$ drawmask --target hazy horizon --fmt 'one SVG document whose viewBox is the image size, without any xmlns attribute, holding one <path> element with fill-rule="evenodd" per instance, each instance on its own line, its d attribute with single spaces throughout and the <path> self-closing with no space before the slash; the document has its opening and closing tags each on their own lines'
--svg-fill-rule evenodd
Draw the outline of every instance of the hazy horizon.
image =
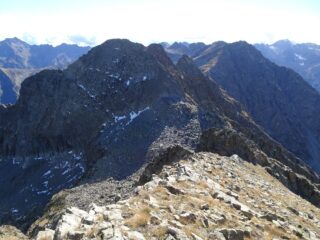
<svg viewBox="0 0 320 240">
<path fill-rule="evenodd" d="M 3 24 L 0 30 L 0 40 L 16 37 L 31 44 L 47 44 L 58 45 L 62 43 L 74 43 L 82 46 L 86 45 L 93 46 L 97 45 L 108 39 L 117 38 L 126 38 L 146 45 L 156 42 L 199 42 L 210 43 L 221 40 L 228 42 L 243 40 L 252 43 L 271 43 L 284 39 L 288 39 L 293 42 L 300 43 L 310 42 L 320 44 L 320 35 L 313 27 L 315 23 L 320 22 L 320 2 L 315 0 L 283 0 L 279 1 L 273 0 L 228 0 L 224 1 L 212 0 L 164 0 L 160 1 L 150 0 L 93 0 L 89 1 L 83 0 L 71 0 L 67 1 L 59 0 L 51 1 L 30 0 L 26 1 L 12 0 L 0 3 L 0 20 Z"/>
<path fill-rule="evenodd" d="M 8 37 L 10 38 L 6 38 L 0 39 L 0 41 L 9 40 L 7 39 L 12 39 L 16 38 L 30 45 L 47 45 L 58 46 L 64 44 L 72 44 L 84 47 L 94 47 L 106 41 L 114 39 L 120 39 L 118 38 L 113 38 L 107 39 L 101 43 L 89 45 L 90 44 L 84 44 L 70 43 L 62 42 L 57 44 L 43 43 L 37 43 L 29 42 L 26 40 L 21 39 L 17 37 Z M 313 44 L 313 42 L 295 42 L 289 39 L 279 39 L 269 43 L 262 42 L 250 43 L 251 44 L 264 44 L 271 45 L 276 43 L 280 41 L 288 41 L 292 43 L 293 44 L 309 44 L 307 43 Z M 197 42 L 177 41 L 170 42 L 164 41 L 160 42 L 151 42 L 147 44 L 143 44 L 146 46 L 150 44 L 155 43 L 159 44 L 166 43 L 170 45 L 174 44 L 175 43 L 184 43 L 188 44 L 197 43 L 204 43 L 204 42 L 197 41 Z M 229 42 L 222 40 L 219 40 L 215 41 L 206 43 L 207 45 L 220 41 L 228 43 L 233 43 L 233 42 Z M 121 39 L 126 39 L 130 41 L 139 43 L 141 42 L 134 41 L 130 39 L 124 38 Z M 247 41 L 246 40 L 241 40 L 234 41 L 234 42 L 245 41 Z"/>
</svg>

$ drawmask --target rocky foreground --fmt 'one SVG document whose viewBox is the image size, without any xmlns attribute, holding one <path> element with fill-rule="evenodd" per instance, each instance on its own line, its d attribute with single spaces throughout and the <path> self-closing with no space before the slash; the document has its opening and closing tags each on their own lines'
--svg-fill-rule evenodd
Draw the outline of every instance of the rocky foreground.
<svg viewBox="0 0 320 240">
<path fill-rule="evenodd" d="M 179 239 L 225 239 L 229 240 L 254 239 L 320 239 L 320 210 L 305 200 L 292 193 L 277 180 L 267 173 L 265 169 L 260 166 L 246 162 L 236 155 L 225 157 L 211 153 L 200 152 L 186 156 L 182 159 L 164 167 L 158 174 L 153 174 L 151 180 L 135 188 L 134 195 L 124 200 L 120 199 L 117 203 L 101 206 L 92 203 L 88 212 L 72 206 L 64 210 L 55 225 L 51 219 L 40 218 L 32 227 L 33 238 L 38 240 L 61 239 L 162 239 L 170 240 Z M 140 183 L 146 180 L 145 176 L 140 179 Z M 3 239 L 22 239 L 13 237 Z"/>
</svg>

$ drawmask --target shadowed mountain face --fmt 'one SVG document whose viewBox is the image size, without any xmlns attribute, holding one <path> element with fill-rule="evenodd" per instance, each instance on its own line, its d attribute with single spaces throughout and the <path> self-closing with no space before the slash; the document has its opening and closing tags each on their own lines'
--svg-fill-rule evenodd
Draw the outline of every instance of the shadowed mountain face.
<svg viewBox="0 0 320 240">
<path fill-rule="evenodd" d="M 76 45 L 71 45 L 63 44 L 56 47 L 49 45 L 30 45 L 16 38 L 9 39 L 6 39 L 0 42 L 0 68 L 10 79 L 12 87 L 5 90 L 8 91 L 15 90 L 15 98 L 11 99 L 9 103 L 14 103 L 18 95 L 21 83 L 25 78 L 46 68 L 63 69 L 67 67 L 71 63 L 90 49 L 89 47 L 80 47 Z M 0 101 L 0 103 L 6 103 L 1 101 Z"/>
<path fill-rule="evenodd" d="M 307 82 L 319 92 L 320 92 L 320 46 L 312 43 L 294 44 L 287 40 L 282 40 L 270 45 L 264 44 L 255 44 L 255 47 L 267 58 L 278 65 L 288 67 L 294 70 L 300 74 Z"/>
<path fill-rule="evenodd" d="M 320 198 L 317 188 L 312 182 L 319 183 L 319 177 L 295 157 L 270 138 L 253 121 L 238 103 L 219 88 L 215 82 L 204 76 L 189 57 L 183 56 L 176 65 L 171 62 L 160 45 L 153 44 L 148 47 L 125 40 L 110 40 L 99 46 L 94 48 L 64 70 L 49 70 L 43 71 L 25 80 L 22 85 L 20 98 L 14 106 L 0 106 L 0 183 L 10 182 L 3 185 L 0 197 L 0 222 L 16 222 L 18 218 L 22 224 L 28 224 L 33 217 L 39 214 L 52 195 L 62 189 L 80 184 L 87 183 L 86 189 L 90 188 L 92 183 L 102 182 L 109 178 L 123 179 L 134 173 L 147 162 L 157 157 L 160 152 L 177 145 L 188 150 L 202 150 L 215 151 L 229 155 L 235 153 L 244 156 L 248 160 L 265 166 L 287 186 L 302 196 L 317 204 Z M 239 149 L 240 144 L 248 147 Z M 13 171 L 6 171 L 9 167 Z M 304 187 L 300 188 L 302 181 Z M 311 191 L 312 197 L 308 196 Z"/>
<path fill-rule="evenodd" d="M 3 72 L 0 69 L 0 103 L 6 104 L 14 102 L 16 98 L 16 94 L 14 91 L 14 87 L 11 81 L 7 75 Z"/>
<path fill-rule="evenodd" d="M 265 131 L 289 150 L 305 161 L 316 170 L 320 171 L 320 127 L 319 123 L 320 105 L 320 95 L 301 78 L 298 74 L 291 70 L 286 68 L 277 66 L 262 56 L 262 54 L 252 46 L 244 42 L 240 42 L 229 44 L 222 42 L 218 42 L 207 46 L 204 50 L 193 58 L 195 62 L 201 69 L 203 73 L 209 76 L 217 82 L 233 97 L 245 106 L 246 110 L 250 113 L 256 122 L 263 127 Z"/>
</svg>

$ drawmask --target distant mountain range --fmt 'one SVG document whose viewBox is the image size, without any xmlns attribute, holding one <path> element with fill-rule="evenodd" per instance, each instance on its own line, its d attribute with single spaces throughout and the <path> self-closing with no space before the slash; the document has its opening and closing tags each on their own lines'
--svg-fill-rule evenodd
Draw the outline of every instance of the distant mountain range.
<svg viewBox="0 0 320 240">
<path fill-rule="evenodd" d="M 23 41 L 17 38 L 9 38 L 0 42 L 0 68 L 1 72 L 0 77 L 0 103 L 14 103 L 19 93 L 21 82 L 26 78 L 35 73 L 47 68 L 54 69 L 63 69 L 89 50 L 89 47 L 80 47 L 76 45 L 72 45 L 64 44 L 54 47 L 50 45 L 30 45 Z M 15 93 L 13 98 L 12 91 Z"/>
<path fill-rule="evenodd" d="M 282 40 L 272 44 L 255 44 L 255 46 L 264 56 L 272 61 L 278 65 L 288 67 L 294 70 L 300 74 L 305 80 L 319 92 L 320 92 L 320 46 L 312 43 L 295 44 L 287 40 Z"/>
<path fill-rule="evenodd" d="M 313 43 L 309 43 L 295 44 L 288 40 L 281 40 L 271 44 L 255 44 L 254 46 L 267 58 L 276 64 L 280 66 L 284 66 L 292 69 L 298 73 L 313 87 L 320 93 L 320 46 Z M 167 43 L 161 43 L 166 50 L 171 59 L 175 62 L 184 54 L 192 57 L 196 57 L 203 51 L 208 48 L 208 45 L 201 43 L 176 42 L 171 45 Z"/>
</svg>

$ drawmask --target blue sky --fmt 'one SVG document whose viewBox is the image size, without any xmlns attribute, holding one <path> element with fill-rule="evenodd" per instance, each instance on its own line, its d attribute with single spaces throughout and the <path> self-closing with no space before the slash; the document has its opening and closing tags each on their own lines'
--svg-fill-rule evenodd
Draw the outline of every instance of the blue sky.
<svg viewBox="0 0 320 240">
<path fill-rule="evenodd" d="M 30 43 L 48 43 L 56 45 L 64 42 L 85 45 L 95 45 L 111 38 L 126 38 L 146 44 L 164 41 L 187 41 L 191 42 L 202 41 L 208 43 L 219 40 L 230 42 L 241 40 L 245 40 L 251 43 L 262 42 L 270 43 L 280 39 L 289 39 L 295 42 L 314 42 L 320 44 L 320 33 L 317 26 L 320 21 L 320 0 L 197 0 L 61 0 L 0 0 L 0 39 L 16 36 Z"/>
</svg>

